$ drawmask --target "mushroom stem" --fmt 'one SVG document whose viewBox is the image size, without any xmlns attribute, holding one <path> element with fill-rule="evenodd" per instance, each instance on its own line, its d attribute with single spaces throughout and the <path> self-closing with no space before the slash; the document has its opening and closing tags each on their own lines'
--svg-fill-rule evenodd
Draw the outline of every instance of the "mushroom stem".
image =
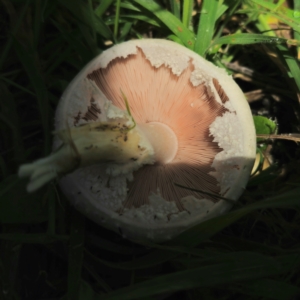
<svg viewBox="0 0 300 300">
<path fill-rule="evenodd" d="M 97 122 L 57 132 L 56 133 L 63 143 L 59 149 L 46 158 L 40 159 L 30 164 L 21 165 L 18 173 L 19 177 L 30 177 L 30 182 L 26 189 L 31 193 L 45 184 L 58 176 L 73 172 L 75 169 L 97 164 L 109 164 L 109 168 L 105 171 L 113 176 L 121 174 L 126 174 L 135 170 L 146 164 L 152 164 L 154 161 L 154 150 L 142 132 L 138 127 L 133 128 L 129 128 L 127 124 L 129 120 L 116 122 Z"/>
</svg>

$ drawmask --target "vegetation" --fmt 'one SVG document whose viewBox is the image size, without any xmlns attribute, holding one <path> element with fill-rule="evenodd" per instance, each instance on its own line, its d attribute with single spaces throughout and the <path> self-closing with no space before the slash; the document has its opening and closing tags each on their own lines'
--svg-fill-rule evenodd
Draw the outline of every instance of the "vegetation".
<svg viewBox="0 0 300 300">
<path fill-rule="evenodd" d="M 300 108 L 299 104 L 300 74 L 299 64 L 300 50 L 300 1 L 270 0 L 87 0 L 0 0 L 0 88 L 1 92 L 0 113 L 0 299 L 75 299 L 86 300 L 95 299 L 112 300 L 141 299 L 205 299 L 274 299 L 279 300 L 296 299 L 300 294 L 300 153 L 296 140 L 300 129 Z M 25 189 L 26 181 L 18 179 L 16 173 L 19 165 L 50 154 L 54 112 L 61 94 L 72 79 L 87 62 L 111 45 L 135 38 L 143 37 L 170 39 L 182 44 L 231 73 L 243 90 L 256 117 L 257 133 L 292 133 L 291 140 L 277 139 L 258 139 L 258 167 L 237 207 L 227 214 L 200 224 L 173 240 L 160 245 L 152 244 L 143 245 L 131 242 L 95 224 L 73 209 L 54 182 L 35 194 L 28 194 Z"/>
</svg>

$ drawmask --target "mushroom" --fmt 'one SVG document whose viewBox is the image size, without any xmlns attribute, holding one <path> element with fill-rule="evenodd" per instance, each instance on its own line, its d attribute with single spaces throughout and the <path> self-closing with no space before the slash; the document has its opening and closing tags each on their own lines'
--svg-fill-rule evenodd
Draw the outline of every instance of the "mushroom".
<svg viewBox="0 0 300 300">
<path fill-rule="evenodd" d="M 156 39 L 128 41 L 114 46 L 95 58 L 78 74 L 65 91 L 58 106 L 55 119 L 54 152 L 50 157 L 20 167 L 19 173 L 21 177 L 32 177 L 27 190 L 33 191 L 58 175 L 64 175 L 60 180 L 60 187 L 74 206 L 94 221 L 133 240 L 150 240 L 159 242 L 170 239 L 194 225 L 226 212 L 241 195 L 249 178 L 256 152 L 256 139 L 254 126 L 249 106 L 241 90 L 227 73 L 190 50 L 174 42 Z"/>
</svg>

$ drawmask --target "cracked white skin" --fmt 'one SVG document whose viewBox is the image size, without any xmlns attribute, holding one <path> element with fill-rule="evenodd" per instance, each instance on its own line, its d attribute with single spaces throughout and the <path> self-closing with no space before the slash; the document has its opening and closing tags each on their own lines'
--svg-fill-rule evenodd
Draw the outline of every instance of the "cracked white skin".
<svg viewBox="0 0 300 300">
<path fill-rule="evenodd" d="M 237 200 L 247 182 L 255 152 L 255 136 L 252 118 L 248 106 L 240 89 L 232 83 L 232 79 L 225 71 L 214 66 L 194 53 L 175 43 L 162 40 L 137 40 L 117 45 L 101 54 L 101 59 L 97 58 L 87 65 L 73 81 L 63 95 L 56 114 L 56 131 L 64 130 L 67 123 L 72 129 L 74 116 L 80 111 L 85 112 L 92 94 L 101 110 L 106 112 L 99 115 L 99 122 L 110 122 L 115 117 L 123 117 L 117 113 L 123 113 L 117 110 L 100 90 L 98 94 L 93 89 L 86 85 L 86 76 L 96 69 L 107 67 L 110 62 L 119 57 L 125 58 L 136 54 L 138 48 L 142 50 L 147 60 L 157 69 L 162 65 L 169 68 L 175 76 L 180 76 L 191 61 L 195 68 L 191 75 L 190 80 L 194 87 L 205 83 L 215 96 L 216 100 L 221 103 L 210 78 L 217 78 L 230 100 L 223 105 L 228 109 L 227 113 L 211 124 L 210 133 L 223 150 L 217 156 L 213 164 L 216 171 L 214 175 L 217 179 L 224 197 Z M 80 169 L 62 178 L 61 187 L 76 207 L 96 221 L 118 232 L 122 227 L 122 234 L 127 237 L 135 239 L 150 239 L 159 241 L 171 238 L 187 228 L 204 220 L 220 214 L 229 209 L 230 205 L 223 200 L 216 203 L 205 199 L 200 200 L 192 196 L 181 199 L 186 210 L 179 213 L 173 202 L 168 202 L 163 199 L 159 191 L 149 195 L 149 204 L 137 208 L 133 207 L 129 209 L 125 208 L 122 215 L 118 214 L 116 210 L 122 207 L 122 202 L 126 199 L 127 187 L 126 179 L 133 179 L 130 175 L 134 169 L 125 168 L 129 173 L 124 172 L 109 180 L 107 178 L 110 168 L 100 170 L 95 166 Z M 233 170 L 227 162 L 241 154 L 241 159 L 236 161 L 241 171 Z M 81 186 L 78 190 L 74 189 L 74 185 L 82 179 Z M 55 149 L 62 143 L 56 138 Z M 229 150 L 226 145 L 239 145 Z M 149 139 L 145 133 L 143 140 L 147 143 Z M 101 199 L 97 196 L 101 189 Z M 222 126 L 222 122 L 225 122 L 226 126 Z M 234 134 L 237 130 L 241 134 Z M 149 159 L 148 164 L 154 161 Z"/>
</svg>

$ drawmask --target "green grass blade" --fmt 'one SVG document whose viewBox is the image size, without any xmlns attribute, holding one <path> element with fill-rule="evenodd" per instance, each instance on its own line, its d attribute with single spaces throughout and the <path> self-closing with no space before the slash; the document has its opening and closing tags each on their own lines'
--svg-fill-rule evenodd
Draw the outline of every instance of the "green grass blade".
<svg viewBox="0 0 300 300">
<path fill-rule="evenodd" d="M 171 11 L 175 17 L 176 16 L 179 20 L 180 18 L 181 5 L 180 1 L 173 0 L 169 0 L 169 4 L 170 4 Z"/>
<path fill-rule="evenodd" d="M 293 16 L 298 19 L 300 16 L 300 1 L 298 0 L 294 0 L 294 9 Z M 300 29 L 295 30 L 294 28 L 294 37 L 296 40 L 300 40 Z M 298 49 L 298 54 L 299 52 L 299 47 Z"/>
<path fill-rule="evenodd" d="M 8 127 L 5 133 L 9 134 L 12 142 L 14 155 L 14 160 L 18 163 L 25 162 L 25 149 L 22 140 L 22 132 L 17 110 L 17 106 L 14 98 L 5 84 L 0 82 L 0 91 L 1 95 L 0 110 L 0 118 Z"/>
<path fill-rule="evenodd" d="M 130 33 L 131 29 L 135 22 L 130 21 L 128 22 L 129 21 L 125 22 L 123 26 L 121 28 L 121 33 L 118 40 L 120 41 L 118 42 L 122 42 L 125 41 Z"/>
<path fill-rule="evenodd" d="M 95 19 L 95 15 L 91 13 L 91 11 L 89 7 L 88 8 L 88 4 L 81 1 L 75 0 L 77 1 L 71 0 L 61 0 L 59 5 L 61 5 L 69 11 L 73 16 L 77 22 L 77 27 L 78 27 L 85 42 L 86 47 L 93 53 L 96 53 L 96 40 L 94 39 L 95 35 L 94 32 L 95 28 L 93 25 Z"/>
<path fill-rule="evenodd" d="M 31 0 L 27 0 L 20 13 L 17 19 L 17 22 L 14 28 L 12 28 L 11 33 L 12 34 L 9 38 L 5 45 L 1 55 L 0 58 L 0 71 L 3 67 L 3 65 L 6 60 L 13 43 L 14 36 L 18 31 L 19 30 L 21 25 L 24 20 L 25 16 L 28 11 L 29 3 L 30 5 Z"/>
<path fill-rule="evenodd" d="M 279 50 L 279 54 L 283 59 L 286 63 L 290 72 L 288 73 L 289 77 L 293 78 L 297 86 L 299 92 L 300 90 L 300 72 L 299 63 L 297 59 L 291 52 L 286 45 L 277 45 L 277 47 Z"/>
<path fill-rule="evenodd" d="M 91 286 L 86 281 L 82 280 L 81 279 L 80 285 L 80 289 L 79 296 L 75 299 L 82 300 L 92 300 L 101 299 L 101 295 L 95 293 Z M 72 298 L 69 298 L 65 300 L 69 300 Z"/>
<path fill-rule="evenodd" d="M 36 46 L 37 48 L 40 35 L 41 24 L 43 21 L 43 7 L 41 6 L 45 6 L 45 3 L 42 2 L 38 0 L 35 0 L 34 3 L 34 11 L 33 30 L 33 39 L 34 37 L 33 44 L 35 48 Z"/>
<path fill-rule="evenodd" d="M 53 185 L 48 185 L 48 189 L 46 195 L 46 196 L 48 200 L 48 222 L 47 233 L 50 237 L 51 236 L 55 235 L 56 229 L 56 200 L 57 192 L 55 189 L 54 185 L 52 184 Z"/>
<path fill-rule="evenodd" d="M 86 251 L 86 255 L 95 263 L 98 263 L 99 265 L 103 265 L 107 266 L 111 268 L 123 270 L 137 270 L 144 269 L 162 264 L 162 263 L 167 261 L 175 257 L 180 253 L 176 252 L 172 252 L 168 250 L 155 250 L 150 253 L 134 260 L 131 260 L 126 262 L 116 263 L 101 259 L 97 257 L 88 251 Z"/>
<path fill-rule="evenodd" d="M 69 237 L 68 236 L 56 235 L 48 235 L 44 233 L 28 233 L 24 234 L 20 233 L 14 233 L 12 234 L 8 233 L 3 233 L 5 234 L 0 234 L 0 239 L 8 241 L 13 241 L 21 243 L 32 244 L 49 244 L 54 243 L 58 241 L 68 241 Z"/>
<path fill-rule="evenodd" d="M 220 5 L 218 5 L 217 13 L 216 14 L 216 18 L 214 19 L 218 20 L 221 16 L 223 16 L 228 9 L 229 8 L 228 5 L 227 5 L 223 3 Z M 230 13 L 229 15 L 231 15 Z"/>
<path fill-rule="evenodd" d="M 105 279 L 104 279 L 98 275 L 97 269 L 92 267 L 88 266 L 85 264 L 84 268 L 93 278 L 97 282 L 97 286 L 102 288 L 105 292 L 111 292 L 112 290 L 112 288 L 106 283 Z M 83 300 L 86 300 L 86 298 L 83 298 Z M 88 289 L 91 288 L 89 285 Z M 83 288 L 81 284 L 81 289 Z M 87 284 L 86 282 L 85 284 Z M 93 297 L 92 299 L 94 299 Z"/>
<path fill-rule="evenodd" d="M 60 3 L 61 5 L 71 12 L 74 17 L 78 22 L 78 27 L 81 32 L 81 36 L 85 39 L 87 47 L 91 50 L 94 55 L 98 53 L 97 46 L 97 42 L 95 39 L 95 34 L 92 32 L 95 31 L 106 39 L 113 39 L 113 35 L 110 29 L 102 20 L 102 19 L 97 16 L 93 13 L 88 5 L 83 2 L 77 0 L 74 4 L 74 0 L 61 0 Z"/>
<path fill-rule="evenodd" d="M 74 300 L 79 299 L 80 284 L 81 280 L 81 275 L 83 259 L 84 244 L 85 228 L 85 220 L 83 215 L 78 212 L 74 209 L 73 209 L 71 217 L 71 228 L 69 249 L 68 270 L 68 287 L 67 298 Z"/>
<path fill-rule="evenodd" d="M 141 283 L 136 284 L 126 288 L 121 289 L 103 296 L 102 300 L 127 300 L 142 299 L 147 296 L 152 296 L 167 292 L 173 292 L 195 288 L 230 284 L 237 281 L 243 281 L 281 274 L 300 267 L 300 258 L 298 254 L 293 254 L 274 258 L 262 255 L 244 254 L 237 258 L 206 266 L 198 266 L 194 268 L 195 264 L 195 260 L 191 259 L 190 266 L 193 266 L 193 269 L 173 273 L 157 277 Z"/>
<path fill-rule="evenodd" d="M 3 178 L 7 177 L 9 173 L 7 165 L 4 158 L 0 155 L 0 172 L 1 170 L 0 176 L 4 177 Z"/>
<path fill-rule="evenodd" d="M 80 57 L 80 59 L 76 60 L 72 59 L 72 58 L 67 56 L 65 57 L 67 62 L 68 62 L 72 65 L 78 70 L 79 70 L 94 57 L 93 53 L 87 46 L 82 39 L 79 38 L 79 30 L 70 32 L 65 32 L 65 31 L 62 25 L 57 22 L 56 23 L 53 19 L 52 23 L 62 34 L 63 38 L 69 46 L 71 48 L 77 52 Z"/>
<path fill-rule="evenodd" d="M 205 57 L 205 54 L 209 47 L 213 38 L 215 27 L 216 17 L 218 9 L 218 0 L 204 0 L 203 3 L 200 15 L 200 19 L 198 27 L 197 34 L 194 51 L 200 55 Z"/>
<path fill-rule="evenodd" d="M 230 249 L 232 249 L 232 251 L 247 251 L 256 253 L 260 253 L 268 255 L 282 255 L 291 253 L 295 253 L 295 250 L 291 249 L 282 249 L 279 247 L 274 246 L 266 244 L 262 244 L 261 242 L 257 241 L 252 241 L 242 237 L 230 236 L 225 233 L 221 233 L 211 239 L 213 240 L 211 241 L 218 242 L 225 245 Z"/>
<path fill-rule="evenodd" d="M 45 73 L 49 76 L 51 74 L 60 67 L 63 63 L 67 61 L 67 60 L 70 56 L 72 51 L 72 48 L 70 47 L 66 47 L 62 50 L 60 47 L 57 52 L 56 50 L 49 58 L 47 71 L 46 69 Z"/>
<path fill-rule="evenodd" d="M 261 34 L 236 33 L 238 34 L 232 34 L 224 36 L 219 38 L 213 42 L 212 46 L 220 44 L 220 45 L 224 44 L 237 45 L 258 44 L 262 43 L 267 44 L 277 45 L 280 44 L 287 44 L 288 40 L 281 38 L 268 36 Z"/>
<path fill-rule="evenodd" d="M 98 6 L 95 10 L 95 15 L 99 17 L 100 17 L 106 12 L 109 7 L 115 0 L 99 0 L 100 4 Z"/>
<path fill-rule="evenodd" d="M 183 233 L 173 240 L 166 244 L 170 245 L 175 245 L 194 246 L 211 237 L 226 227 L 235 222 L 249 213 L 259 209 L 272 208 L 284 207 L 299 206 L 299 200 L 300 188 L 296 188 L 289 191 L 280 195 L 258 202 L 252 204 L 247 206 L 228 213 L 224 215 L 211 219 L 199 224 Z"/>
<path fill-rule="evenodd" d="M 167 26 L 170 30 L 172 32 L 182 41 L 185 46 L 191 49 L 195 48 L 194 47 L 194 44 L 195 38 L 194 34 L 185 26 L 183 24 L 180 20 L 171 13 L 152 0 L 132 0 L 154 14 L 157 18 Z"/>
<path fill-rule="evenodd" d="M 278 177 L 279 169 L 277 165 L 275 163 L 268 168 L 264 170 L 260 171 L 260 173 L 251 178 L 250 179 L 247 186 L 250 187 L 258 186 L 260 184 L 265 184 L 274 180 Z"/>
<path fill-rule="evenodd" d="M 129 245 L 129 246 L 124 245 L 110 241 L 107 239 L 102 238 L 101 236 L 89 233 L 87 233 L 86 237 L 86 241 L 98 250 L 100 251 L 105 250 L 110 252 L 113 253 L 125 255 L 135 255 L 143 253 L 145 251 L 140 251 L 136 249 L 135 249 Z"/>
<path fill-rule="evenodd" d="M 144 10 L 140 7 L 137 7 L 134 3 L 130 2 L 122 1 L 121 3 L 121 7 L 124 8 L 131 10 L 133 10 L 135 12 L 141 12 Z"/>
<path fill-rule="evenodd" d="M 157 27 L 161 27 L 162 23 L 144 14 L 125 14 L 120 16 L 119 23 L 127 23 L 129 20 L 132 24 L 135 20 L 139 20 L 149 24 Z M 113 17 L 111 20 L 107 21 L 107 25 L 112 24 L 116 21 L 115 20 Z M 123 35 L 124 34 L 122 30 L 122 37 Z"/>
<path fill-rule="evenodd" d="M 216 21 L 226 12 L 225 16 L 224 14 L 224 19 L 218 28 L 218 30 L 215 34 L 215 39 L 219 38 L 223 33 L 224 29 L 230 21 L 232 18 L 232 17 L 236 12 L 238 7 L 240 7 L 241 3 L 242 0 L 229 0 L 225 2 L 218 6 L 218 9 L 216 17 Z M 217 48 L 213 50 L 216 52 L 218 51 L 220 47 L 215 47 Z M 210 51 L 212 50 L 211 48 Z"/>
<path fill-rule="evenodd" d="M 300 31 L 300 20 L 297 14 L 294 10 L 282 5 L 280 5 L 280 3 L 275 4 L 274 1 L 254 0 L 250 0 L 250 4 L 251 2 L 256 5 L 255 9 L 257 13 L 261 14 L 266 13 L 267 13 L 293 28 L 296 31 Z"/>
<path fill-rule="evenodd" d="M 4 81 L 5 82 L 9 85 L 13 86 L 20 90 L 33 96 L 35 96 L 35 93 L 28 89 L 7 78 L 2 75 L 2 77 L 0 74 L 0 80 Z"/>
<path fill-rule="evenodd" d="M 44 75 L 41 68 L 41 65 L 37 51 L 35 49 L 31 49 L 21 44 L 18 40 L 14 39 L 13 47 L 28 76 L 32 86 L 33 86 L 36 94 L 37 105 L 39 109 L 39 118 L 41 121 L 42 126 L 44 135 L 44 153 L 46 156 L 50 151 L 50 140 L 51 136 L 50 123 L 50 116 L 49 111 L 50 109 L 48 99 L 48 93 L 44 78 Z"/>
<path fill-rule="evenodd" d="M 253 262 L 265 260 L 271 260 L 275 257 L 272 255 L 266 255 L 258 253 L 253 252 L 247 251 L 240 251 L 236 252 L 232 251 L 228 253 L 226 252 L 217 251 L 213 252 L 209 255 L 204 256 L 199 258 L 195 258 L 188 255 L 182 256 L 171 261 L 173 262 L 180 263 L 182 267 L 187 268 L 196 268 L 204 266 L 209 265 L 219 264 L 227 262 L 238 262 L 253 261 Z M 277 256 L 278 257 L 289 257 L 296 258 L 299 253 L 296 249 L 294 252 L 285 255 Z M 295 266 L 291 263 L 289 267 L 292 268 Z M 298 262 L 300 265 L 300 256 Z M 191 266 L 191 260 L 193 263 Z"/>
<path fill-rule="evenodd" d="M 10 224 L 31 223 L 35 223 L 42 222 L 46 221 L 48 217 L 47 210 L 47 206 L 42 200 L 45 194 L 45 190 L 41 190 L 33 194 L 28 194 L 26 190 L 26 181 L 18 179 L 17 175 L 12 175 L 1 182 L 0 187 L 0 222 Z"/>
<path fill-rule="evenodd" d="M 291 299 L 295 299 L 295 297 L 300 294 L 300 288 L 282 281 L 270 279 L 263 278 L 261 279 L 252 281 L 238 284 L 236 284 L 230 289 L 240 293 L 254 297 L 264 297 L 265 299 L 282 300 Z"/>
<path fill-rule="evenodd" d="M 117 0 L 116 7 L 115 17 L 114 28 L 114 37 L 116 41 L 117 39 L 118 31 L 119 27 L 117 26 L 119 26 L 120 10 L 120 6 L 121 0 Z"/>
<path fill-rule="evenodd" d="M 183 6 L 182 21 L 183 25 L 187 28 L 189 28 L 191 24 L 192 16 L 193 4 L 193 0 L 184 0 L 183 2 Z"/>
<path fill-rule="evenodd" d="M 167 39 L 168 37 L 168 39 L 173 41 L 183 46 L 184 46 L 184 45 L 180 39 L 176 36 L 172 34 L 170 35 L 168 35 Z"/>
</svg>

